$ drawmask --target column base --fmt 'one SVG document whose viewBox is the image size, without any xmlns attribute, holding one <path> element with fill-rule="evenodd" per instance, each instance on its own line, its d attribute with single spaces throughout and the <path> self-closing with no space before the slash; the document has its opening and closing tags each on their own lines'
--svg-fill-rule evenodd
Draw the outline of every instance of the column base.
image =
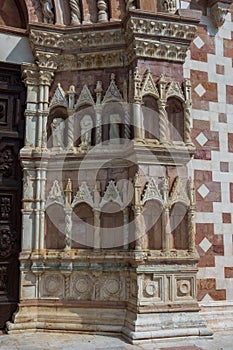
<svg viewBox="0 0 233 350">
<path fill-rule="evenodd" d="M 136 314 L 128 310 L 126 317 L 125 325 L 122 330 L 122 334 L 130 343 L 135 344 L 142 343 L 146 341 L 150 341 L 158 339 L 169 338 L 178 338 L 190 336 L 198 337 L 203 336 L 211 337 L 213 333 L 211 329 L 207 327 L 205 320 L 200 316 L 199 312 L 176 312 L 158 313 Z"/>
</svg>

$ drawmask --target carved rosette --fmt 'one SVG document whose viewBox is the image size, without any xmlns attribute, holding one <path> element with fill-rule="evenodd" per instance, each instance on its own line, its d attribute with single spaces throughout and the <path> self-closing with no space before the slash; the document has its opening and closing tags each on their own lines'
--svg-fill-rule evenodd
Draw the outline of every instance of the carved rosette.
<svg viewBox="0 0 233 350">
<path fill-rule="evenodd" d="M 57 273 L 50 273 L 43 275 L 44 282 L 44 286 L 42 294 L 44 296 L 55 297 L 62 296 L 64 293 L 64 278 L 61 274 Z"/>
<path fill-rule="evenodd" d="M 71 291 L 72 295 L 82 300 L 92 300 L 93 298 L 93 282 L 91 278 L 88 274 L 75 274 L 72 279 L 71 287 Z"/>
</svg>

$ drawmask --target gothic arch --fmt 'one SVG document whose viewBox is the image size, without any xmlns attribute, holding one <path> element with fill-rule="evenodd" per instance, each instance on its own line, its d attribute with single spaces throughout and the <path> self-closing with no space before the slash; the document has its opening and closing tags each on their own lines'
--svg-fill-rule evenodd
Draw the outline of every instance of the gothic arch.
<svg viewBox="0 0 233 350">
<path fill-rule="evenodd" d="M 147 237 L 146 239 L 147 241 L 147 248 L 151 250 L 161 250 L 162 248 L 162 213 L 163 209 L 162 204 L 159 200 L 150 200 L 145 203 L 145 205 L 143 211 L 144 222 L 145 224 L 145 229 Z"/>
<path fill-rule="evenodd" d="M 64 249 L 65 247 L 65 215 L 64 208 L 60 203 L 54 202 L 49 205 L 46 209 L 45 217 L 46 217 L 45 239 L 45 245 L 46 249 Z"/>
<path fill-rule="evenodd" d="M 28 21 L 28 11 L 25 2 L 22 0 L 8 0 L 6 1 L 2 1 L 0 4 L 0 25 L 19 28 L 24 29 L 26 29 Z"/>
<path fill-rule="evenodd" d="M 182 202 L 175 202 L 171 208 L 170 215 L 171 234 L 172 242 L 171 247 L 172 249 L 176 249 L 187 250 L 188 248 L 188 229 L 187 231 L 188 223 L 188 207 Z"/>
<path fill-rule="evenodd" d="M 159 115 L 157 99 L 155 95 L 149 94 L 145 95 L 144 95 L 142 99 L 143 103 L 143 108 L 142 106 L 143 114 L 143 122 L 144 126 L 145 138 L 150 139 L 159 139 Z"/>
<path fill-rule="evenodd" d="M 91 206 L 84 202 L 81 202 L 74 206 L 72 216 L 72 240 L 71 247 L 74 248 L 89 248 L 94 247 L 94 218 L 93 211 L 91 207 Z"/>
<path fill-rule="evenodd" d="M 170 141 L 173 142 L 173 141 L 182 142 L 184 141 L 184 113 L 183 104 L 180 98 L 179 98 L 172 96 L 168 98 L 167 103 L 166 109 L 168 118 L 169 126 Z"/>
<path fill-rule="evenodd" d="M 52 125 L 55 120 L 60 121 L 63 123 L 62 128 L 60 128 L 60 132 L 63 136 L 62 137 L 62 143 L 61 147 L 63 147 L 67 145 L 67 127 L 68 129 L 67 120 L 68 117 L 67 110 L 64 106 L 60 106 L 58 105 L 53 108 L 51 108 L 50 113 L 48 117 L 47 128 L 47 146 L 48 148 L 52 147 L 57 146 L 54 141 L 54 137 L 55 137 L 54 133 L 52 131 Z"/>
<path fill-rule="evenodd" d="M 101 231 L 101 248 L 110 249 L 116 249 L 123 248 L 124 242 L 124 229 L 123 212 L 121 206 L 117 203 L 112 201 L 105 204 L 101 209 L 100 221 Z"/>
</svg>

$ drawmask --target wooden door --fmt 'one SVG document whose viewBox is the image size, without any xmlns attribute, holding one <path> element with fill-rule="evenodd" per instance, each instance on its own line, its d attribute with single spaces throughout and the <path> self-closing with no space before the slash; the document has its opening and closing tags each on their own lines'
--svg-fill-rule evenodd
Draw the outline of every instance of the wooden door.
<svg viewBox="0 0 233 350">
<path fill-rule="evenodd" d="M 18 258 L 20 249 L 21 229 L 21 217 L 20 213 L 21 205 L 21 198 L 22 176 L 19 161 L 19 151 L 23 144 L 24 123 L 23 114 L 25 98 L 25 90 L 21 80 L 20 66 L 10 64 L 0 63 L 0 328 L 4 327 L 6 321 L 11 319 L 12 313 L 16 310 L 19 296 L 19 265 Z"/>
</svg>

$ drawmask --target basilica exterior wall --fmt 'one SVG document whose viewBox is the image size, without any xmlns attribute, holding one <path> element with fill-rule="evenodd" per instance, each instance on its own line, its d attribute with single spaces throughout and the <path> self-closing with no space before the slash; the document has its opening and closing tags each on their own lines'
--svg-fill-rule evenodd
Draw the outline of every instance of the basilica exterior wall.
<svg viewBox="0 0 233 350">
<path fill-rule="evenodd" d="M 231 130 L 233 113 L 232 104 L 232 34 L 233 30 L 231 1 L 182 1 L 179 7 L 175 1 L 104 1 L 48 0 L 37 2 L 27 0 L 10 13 L 20 13 L 19 31 L 8 19 L 4 8 L 1 24 L 11 26 L 9 45 L 1 55 L 2 60 L 22 64 L 22 78 L 27 89 L 27 98 L 25 112 L 25 143 L 20 153 L 23 176 L 21 278 L 19 311 L 8 325 L 8 331 L 49 328 L 56 329 L 121 332 L 134 343 L 146 338 L 212 334 L 206 323 L 212 328 L 231 327 L 233 294 L 232 222 L 233 184 L 230 177 L 233 167 L 231 159 L 233 136 Z M 4 26 L 3 35 L 5 41 L 7 30 Z"/>
</svg>

